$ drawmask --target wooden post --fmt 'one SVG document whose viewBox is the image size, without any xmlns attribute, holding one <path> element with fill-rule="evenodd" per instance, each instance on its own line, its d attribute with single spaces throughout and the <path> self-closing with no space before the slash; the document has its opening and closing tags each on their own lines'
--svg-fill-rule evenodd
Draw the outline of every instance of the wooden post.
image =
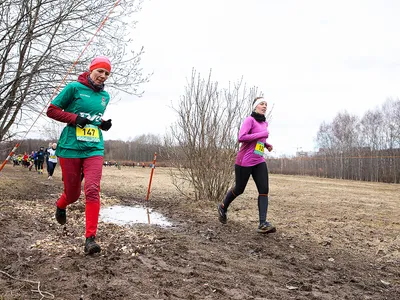
<svg viewBox="0 0 400 300">
<path fill-rule="evenodd" d="M 150 193 L 152 180 L 155 167 L 157 153 L 155 153 L 154 156 L 151 172 L 148 188 L 148 190 L 146 200 L 149 200 Z"/>
</svg>

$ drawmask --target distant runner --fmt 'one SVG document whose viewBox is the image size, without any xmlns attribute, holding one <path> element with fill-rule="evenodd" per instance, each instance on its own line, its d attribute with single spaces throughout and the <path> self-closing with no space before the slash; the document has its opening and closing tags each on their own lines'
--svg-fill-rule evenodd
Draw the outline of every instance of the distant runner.
<svg viewBox="0 0 400 300">
<path fill-rule="evenodd" d="M 52 177 L 54 173 L 54 171 L 58 161 L 56 154 L 57 143 L 53 143 L 50 148 L 47 149 L 48 157 L 47 163 L 48 165 L 48 179 L 50 180 L 54 179 Z"/>
<path fill-rule="evenodd" d="M 44 165 L 45 155 L 44 147 L 40 147 L 39 152 L 38 150 L 36 155 L 37 159 L 37 162 L 38 174 L 43 174 L 43 169 Z"/>
</svg>

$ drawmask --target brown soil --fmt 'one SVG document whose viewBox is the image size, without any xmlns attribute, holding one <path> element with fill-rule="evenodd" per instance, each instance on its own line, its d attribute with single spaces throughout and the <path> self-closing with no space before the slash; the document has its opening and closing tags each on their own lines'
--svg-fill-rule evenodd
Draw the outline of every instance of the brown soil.
<svg viewBox="0 0 400 300">
<path fill-rule="evenodd" d="M 276 175 L 270 175 L 270 201 L 269 218 L 279 230 L 274 234 L 264 235 L 256 233 L 257 219 L 256 188 L 251 180 L 246 191 L 231 206 L 228 217 L 228 224 L 223 225 L 218 222 L 215 202 L 194 203 L 184 199 L 174 190 L 166 169 L 156 168 L 150 201 L 145 202 L 150 168 L 104 168 L 102 184 L 102 206 L 145 204 L 168 217 L 175 224 L 171 229 L 145 224 L 126 227 L 100 222 L 97 239 L 103 250 L 99 256 L 85 256 L 83 252 L 84 218 L 84 199 L 67 208 L 67 226 L 59 226 L 54 219 L 55 201 L 62 191 L 62 184 L 58 168 L 53 181 L 21 167 L 6 166 L 0 176 L 0 299 L 50 299 L 52 294 L 55 299 L 400 299 L 400 185 Z"/>
</svg>

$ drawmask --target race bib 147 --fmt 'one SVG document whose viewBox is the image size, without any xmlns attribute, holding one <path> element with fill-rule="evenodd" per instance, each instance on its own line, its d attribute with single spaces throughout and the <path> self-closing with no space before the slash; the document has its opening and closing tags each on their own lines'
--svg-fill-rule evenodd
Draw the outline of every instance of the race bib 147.
<svg viewBox="0 0 400 300">
<path fill-rule="evenodd" d="M 99 131 L 98 127 L 93 125 L 87 125 L 83 128 L 76 127 L 76 136 L 78 141 L 95 142 L 100 142 Z"/>
</svg>

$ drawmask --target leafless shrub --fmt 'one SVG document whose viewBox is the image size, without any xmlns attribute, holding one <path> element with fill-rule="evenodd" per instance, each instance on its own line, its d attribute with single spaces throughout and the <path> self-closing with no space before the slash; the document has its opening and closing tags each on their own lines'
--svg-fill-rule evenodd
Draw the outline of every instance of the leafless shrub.
<svg viewBox="0 0 400 300">
<path fill-rule="evenodd" d="M 237 136 L 240 125 L 246 115 L 250 114 L 252 101 L 258 95 L 255 87 L 247 89 L 242 79 L 225 89 L 219 89 L 218 82 L 211 80 L 211 70 L 207 78 L 203 78 L 193 70 L 191 77 L 180 100 L 178 107 L 172 107 L 177 115 L 177 121 L 171 127 L 165 138 L 169 161 L 178 171 L 171 173 L 175 187 L 186 197 L 196 200 L 209 200 L 216 201 L 221 200 L 233 181 L 234 160 L 238 146 Z M 188 193 L 188 186 L 193 190 L 194 197 Z"/>
</svg>

